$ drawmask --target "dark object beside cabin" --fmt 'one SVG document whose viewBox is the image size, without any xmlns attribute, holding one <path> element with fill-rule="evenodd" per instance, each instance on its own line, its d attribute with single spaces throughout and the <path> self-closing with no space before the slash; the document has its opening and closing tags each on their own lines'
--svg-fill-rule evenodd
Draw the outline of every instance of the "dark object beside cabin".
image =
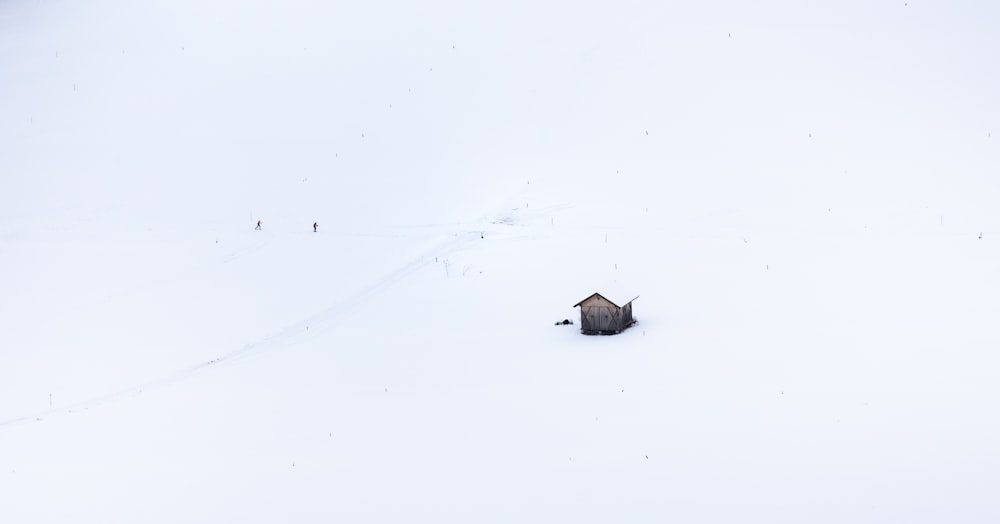
<svg viewBox="0 0 1000 524">
<path fill-rule="evenodd" d="M 584 335 L 610 335 L 620 333 L 636 322 L 632 313 L 632 302 L 639 297 L 637 296 L 620 306 L 598 293 L 594 294 L 575 305 L 581 307 L 581 330 Z"/>
</svg>

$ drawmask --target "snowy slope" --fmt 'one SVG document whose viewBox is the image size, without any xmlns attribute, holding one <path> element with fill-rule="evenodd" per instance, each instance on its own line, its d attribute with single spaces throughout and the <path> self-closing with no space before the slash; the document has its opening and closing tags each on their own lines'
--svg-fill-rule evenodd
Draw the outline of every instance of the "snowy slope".
<svg viewBox="0 0 1000 524">
<path fill-rule="evenodd" d="M 553 522 L 992 522 L 997 520 L 997 400 L 1000 214 L 996 211 L 1000 80 L 994 70 L 999 12 L 992 4 L 848 3 L 586 4 L 518 2 L 499 5 L 366 3 L 20 2 L 0 4 L 0 520 L 4 522 Z M 635 289 L 637 326 L 615 337 L 586 337 L 554 321 L 578 316 L 572 305 L 606 285 Z"/>
</svg>

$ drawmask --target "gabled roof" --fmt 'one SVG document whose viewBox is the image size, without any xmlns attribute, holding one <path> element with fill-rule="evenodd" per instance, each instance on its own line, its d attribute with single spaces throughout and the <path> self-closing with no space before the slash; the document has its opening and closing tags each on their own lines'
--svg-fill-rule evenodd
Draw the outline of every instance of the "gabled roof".
<svg viewBox="0 0 1000 524">
<path fill-rule="evenodd" d="M 632 298 L 625 300 L 620 301 L 613 300 L 604 295 L 600 293 L 594 293 L 576 304 L 572 307 L 577 307 L 594 297 L 598 296 L 611 303 L 617 307 L 622 307 L 635 300 L 640 297 L 638 295 L 634 295 L 626 294 L 624 295 L 619 293 L 617 296 L 619 298 L 626 298 L 632 296 Z"/>
</svg>

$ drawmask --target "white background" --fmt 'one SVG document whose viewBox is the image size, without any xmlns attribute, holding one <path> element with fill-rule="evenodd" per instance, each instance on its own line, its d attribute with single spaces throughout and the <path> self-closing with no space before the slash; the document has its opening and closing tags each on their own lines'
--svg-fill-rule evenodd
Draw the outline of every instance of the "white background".
<svg viewBox="0 0 1000 524">
<path fill-rule="evenodd" d="M 445 2 L 20 1 L 0 2 L 0 519 L 4 522 L 994 522 L 1000 519 L 998 387 L 1000 92 L 1000 9 L 988 2 Z M 595 291 L 623 286 L 635 290 L 637 326 L 616 337 L 586 337 L 554 322 L 579 315 L 571 306 Z"/>
</svg>

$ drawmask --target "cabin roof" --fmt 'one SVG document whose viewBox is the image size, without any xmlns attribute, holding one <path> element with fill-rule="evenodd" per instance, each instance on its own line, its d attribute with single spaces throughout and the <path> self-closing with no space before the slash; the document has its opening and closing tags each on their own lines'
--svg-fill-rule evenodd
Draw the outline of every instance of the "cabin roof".
<svg viewBox="0 0 1000 524">
<path fill-rule="evenodd" d="M 614 295 L 618 300 L 613 299 L 601 293 L 596 292 L 582 300 L 572 307 L 578 307 L 592 298 L 598 296 L 612 303 L 617 307 L 622 307 L 637 299 L 640 296 L 619 292 Z"/>
</svg>

